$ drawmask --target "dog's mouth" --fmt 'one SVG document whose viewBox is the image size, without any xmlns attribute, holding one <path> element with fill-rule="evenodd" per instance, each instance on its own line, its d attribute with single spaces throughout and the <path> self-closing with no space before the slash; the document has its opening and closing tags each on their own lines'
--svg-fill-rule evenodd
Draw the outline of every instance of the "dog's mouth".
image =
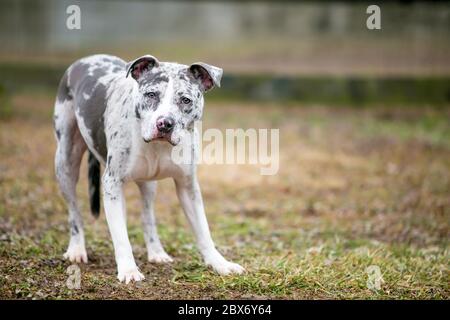
<svg viewBox="0 0 450 320">
<path fill-rule="evenodd" d="M 147 143 L 158 141 L 163 141 L 167 142 L 173 146 L 176 146 L 178 143 L 173 140 L 172 137 L 172 133 L 166 134 L 162 133 L 158 133 L 152 137 L 148 138 L 143 138 L 143 140 Z"/>
</svg>

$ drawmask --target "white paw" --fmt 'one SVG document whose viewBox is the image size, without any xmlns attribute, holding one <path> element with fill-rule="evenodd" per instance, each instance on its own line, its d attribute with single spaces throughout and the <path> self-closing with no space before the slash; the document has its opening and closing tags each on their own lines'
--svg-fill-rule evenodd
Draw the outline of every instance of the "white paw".
<svg viewBox="0 0 450 320">
<path fill-rule="evenodd" d="M 139 272 L 140 271 L 136 268 L 130 270 L 119 272 L 118 274 L 118 278 L 120 282 L 124 282 L 127 284 L 131 282 L 132 281 L 136 282 L 144 280 L 145 278 L 143 274 Z"/>
<path fill-rule="evenodd" d="M 169 263 L 173 262 L 173 260 L 167 253 L 163 251 L 163 252 L 154 253 L 149 253 L 148 256 L 148 261 L 152 263 Z"/>
<path fill-rule="evenodd" d="M 85 247 L 82 245 L 70 245 L 63 257 L 71 262 L 80 263 L 86 263 L 88 262 L 87 253 Z"/>
<path fill-rule="evenodd" d="M 244 273 L 245 269 L 241 266 L 238 264 L 230 262 L 226 260 L 218 263 L 212 263 L 210 264 L 214 270 L 216 272 L 221 275 L 240 274 Z"/>
</svg>

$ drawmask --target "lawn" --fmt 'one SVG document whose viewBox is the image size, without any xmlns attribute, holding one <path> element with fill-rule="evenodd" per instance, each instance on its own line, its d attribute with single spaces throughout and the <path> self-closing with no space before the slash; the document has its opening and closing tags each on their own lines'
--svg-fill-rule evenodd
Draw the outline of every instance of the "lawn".
<svg viewBox="0 0 450 320">
<path fill-rule="evenodd" d="M 173 182 L 167 180 L 159 183 L 156 210 L 160 235 L 167 252 L 176 259 L 172 265 L 158 265 L 147 262 L 140 217 L 138 189 L 132 184 L 126 187 L 129 233 L 138 265 L 147 278 L 140 284 L 124 285 L 117 281 L 112 246 L 103 211 L 97 221 L 88 213 L 86 158 L 83 162 L 78 192 L 86 228 L 89 263 L 81 266 L 81 289 L 69 289 L 66 284 L 70 263 L 62 259 L 69 237 L 66 208 L 55 181 L 53 163 L 55 147 L 51 120 L 53 96 L 35 92 L 11 97 L 12 112 L 0 119 L 0 298 L 43 299 L 177 299 L 220 299 L 224 298 L 249 299 L 269 298 L 284 299 L 450 299 L 449 249 L 450 183 L 450 108 L 438 109 L 382 106 L 364 109 L 291 104 L 287 106 L 272 104 L 259 105 L 217 102 L 206 105 L 203 126 L 219 128 L 280 128 L 280 170 L 276 176 L 260 176 L 258 166 L 242 165 L 201 165 L 198 173 L 214 241 L 226 257 L 243 265 L 248 271 L 242 276 L 219 276 L 204 266 L 194 245 L 193 237 L 176 198 Z M 370 286 L 373 268 L 379 268 L 382 278 L 379 289 Z"/>
</svg>

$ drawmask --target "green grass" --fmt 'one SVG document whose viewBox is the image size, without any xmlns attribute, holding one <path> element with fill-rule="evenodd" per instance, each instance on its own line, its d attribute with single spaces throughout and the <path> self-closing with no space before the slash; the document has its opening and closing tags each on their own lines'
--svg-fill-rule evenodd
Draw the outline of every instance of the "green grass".
<svg viewBox="0 0 450 320">
<path fill-rule="evenodd" d="M 64 285 L 66 268 L 69 264 L 61 260 L 60 253 L 64 251 L 66 242 L 56 240 L 66 238 L 66 232 L 53 232 L 51 236 L 46 233 L 39 242 L 30 238 L 13 234 L 9 242 L 2 241 L 0 247 L 2 259 L 2 274 L 0 282 L 4 296 L 19 298 L 56 298 L 122 298 L 135 295 L 139 298 L 172 298 L 163 294 L 164 288 L 156 288 L 156 292 L 145 295 L 156 277 L 164 277 L 165 285 L 175 290 L 181 290 L 188 298 L 212 291 L 207 297 L 212 298 L 248 297 L 283 298 L 372 299 L 448 299 L 448 269 L 449 251 L 442 247 L 416 248 L 401 244 L 386 244 L 367 239 L 349 240 L 347 234 L 339 234 L 327 229 L 312 238 L 310 233 L 300 232 L 293 235 L 292 230 L 278 233 L 267 240 L 267 228 L 256 235 L 254 229 L 246 228 L 247 234 L 252 234 L 253 241 L 232 249 L 234 259 L 244 265 L 248 271 L 245 275 L 222 277 L 215 274 L 203 265 L 197 252 L 191 247 L 192 239 L 184 234 L 174 240 L 172 235 L 163 233 L 162 242 L 171 243 L 167 250 L 177 258 L 172 267 L 162 267 L 168 274 L 151 274 L 145 266 L 147 279 L 142 286 L 126 286 L 117 283 L 112 263 L 112 247 L 107 241 L 95 242 L 88 236 L 88 250 L 96 258 L 86 267 L 82 266 L 82 290 L 68 290 Z M 367 289 L 368 274 L 365 270 L 371 266 L 378 266 L 382 274 L 382 284 L 380 290 Z M 105 289 L 115 290 L 112 296 L 95 294 Z M 215 232 L 215 237 L 223 243 L 225 239 L 222 232 Z M 185 292 L 185 286 L 198 288 L 199 292 Z M 141 249 L 137 257 L 143 266 L 144 254 Z M 42 285 L 48 282 L 54 282 L 55 287 Z M 229 228 L 233 229 L 233 222 L 229 221 Z M 132 239 L 133 244 L 140 244 Z M 102 270 L 107 263 L 107 270 Z"/>
<path fill-rule="evenodd" d="M 117 281 L 112 245 L 103 212 L 96 222 L 88 213 L 86 166 L 83 162 L 78 192 L 85 223 L 89 263 L 81 266 L 81 290 L 69 289 L 66 284 L 70 263 L 62 259 L 69 237 L 66 208 L 55 182 L 52 161 L 55 148 L 50 116 L 53 97 L 36 94 L 13 96 L 14 114 L 0 124 L 0 298 L 37 299 L 216 299 L 220 298 L 333 299 L 449 299 L 449 223 L 450 157 L 448 109 L 386 108 L 360 110 L 311 106 L 291 107 L 224 104 L 207 106 L 204 125 L 221 129 L 237 127 L 275 127 L 280 129 L 280 172 L 274 177 L 261 177 L 257 168 L 250 166 L 200 166 L 199 175 L 212 234 L 219 249 L 227 258 L 243 265 L 248 272 L 240 276 L 219 276 L 203 265 L 186 220 L 181 212 L 171 181 L 162 181 L 159 186 L 156 207 L 160 236 L 166 251 L 176 260 L 171 265 L 157 265 L 146 262 L 146 252 L 140 221 L 139 193 L 133 185 L 126 188 L 130 238 L 137 263 L 146 277 L 142 283 L 127 286 Z M 368 288 L 371 274 L 367 268 L 378 267 L 382 277 L 379 290 Z"/>
</svg>

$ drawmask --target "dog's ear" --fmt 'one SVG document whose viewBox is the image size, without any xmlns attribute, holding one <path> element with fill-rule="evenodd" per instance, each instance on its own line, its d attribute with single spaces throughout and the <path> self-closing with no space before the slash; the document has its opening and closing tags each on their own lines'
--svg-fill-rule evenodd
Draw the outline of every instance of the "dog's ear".
<svg viewBox="0 0 450 320">
<path fill-rule="evenodd" d="M 215 86 L 220 87 L 220 82 L 222 77 L 223 71 L 222 69 L 205 63 L 199 62 L 192 64 L 189 68 L 189 72 L 192 74 L 193 78 L 200 82 L 202 88 L 204 92 L 211 90 Z"/>
<path fill-rule="evenodd" d="M 129 77 L 130 72 L 132 77 L 136 80 L 137 80 L 141 77 L 144 72 L 149 70 L 159 65 L 159 61 L 154 57 L 150 55 L 146 55 L 141 57 L 140 57 L 135 60 L 128 63 L 127 62 L 126 68 L 127 72 L 125 77 Z"/>
</svg>

